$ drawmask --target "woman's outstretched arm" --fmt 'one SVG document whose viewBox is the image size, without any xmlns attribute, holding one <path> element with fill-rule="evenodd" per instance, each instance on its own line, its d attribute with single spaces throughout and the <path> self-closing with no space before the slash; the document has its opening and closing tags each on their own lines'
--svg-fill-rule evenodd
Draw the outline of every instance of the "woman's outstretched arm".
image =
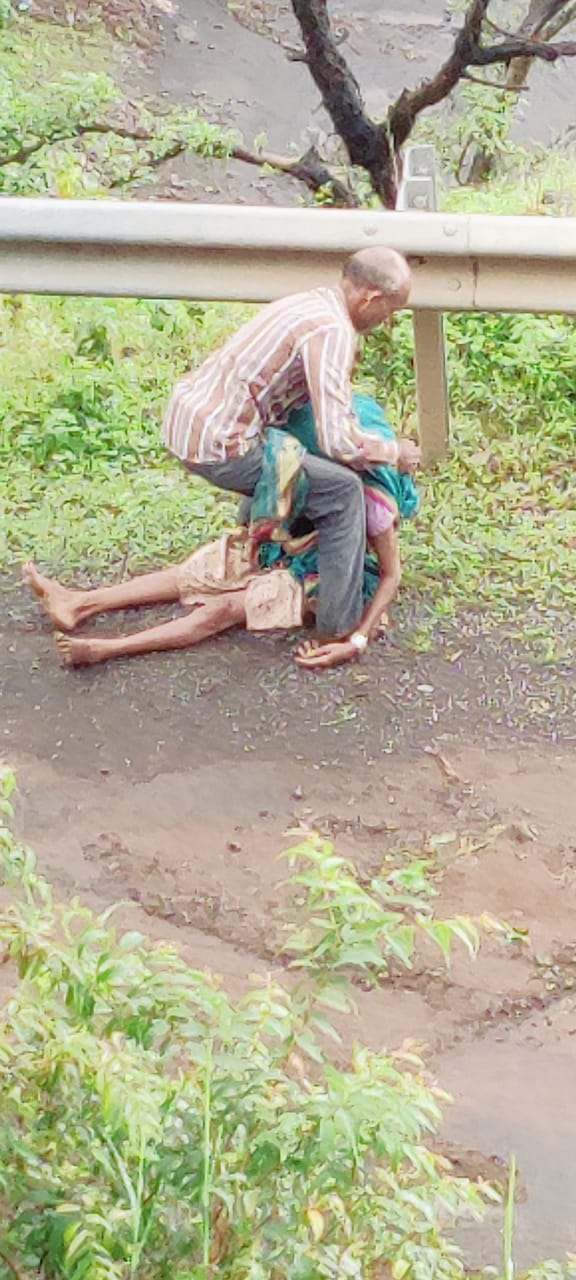
<svg viewBox="0 0 576 1280">
<path fill-rule="evenodd" d="M 402 574 L 397 526 L 395 525 L 373 538 L 372 545 L 378 559 L 380 578 L 375 595 L 367 607 L 355 634 L 365 635 L 368 641 L 376 634 L 388 607 L 396 595 Z M 328 668 L 354 660 L 359 656 L 359 649 L 348 640 L 319 645 L 314 642 L 306 642 L 298 648 L 295 661 L 301 666 L 307 668 Z"/>
</svg>

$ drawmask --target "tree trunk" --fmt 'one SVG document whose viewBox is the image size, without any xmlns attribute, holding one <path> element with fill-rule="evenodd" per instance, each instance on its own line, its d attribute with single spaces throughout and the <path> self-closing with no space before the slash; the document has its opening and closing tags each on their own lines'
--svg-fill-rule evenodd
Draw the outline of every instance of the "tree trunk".
<svg viewBox="0 0 576 1280">
<path fill-rule="evenodd" d="M 396 205 L 398 180 L 396 159 L 387 128 L 371 120 L 367 115 L 359 86 L 334 40 L 330 26 L 326 0 L 292 0 L 292 7 L 300 28 L 306 49 L 306 60 L 311 74 L 320 92 L 324 106 L 338 134 L 344 143 L 352 165 L 363 168 L 368 172 L 374 189 L 385 207 L 393 209 Z"/>
</svg>

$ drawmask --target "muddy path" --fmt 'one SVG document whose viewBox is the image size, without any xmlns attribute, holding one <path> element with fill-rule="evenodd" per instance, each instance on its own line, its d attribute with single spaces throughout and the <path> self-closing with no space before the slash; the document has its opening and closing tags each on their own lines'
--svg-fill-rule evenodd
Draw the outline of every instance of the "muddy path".
<svg viewBox="0 0 576 1280">
<path fill-rule="evenodd" d="M 442 1141 L 463 1172 L 500 1178 L 512 1151 L 518 1156 L 523 1186 L 518 1215 L 518 1262 L 522 1266 L 576 1247 L 572 1200 L 576 1163 L 572 1098 L 576 1047 L 574 912 L 576 899 L 574 673 L 537 666 L 508 639 L 462 622 L 460 632 L 439 634 L 431 652 L 417 655 L 403 646 L 401 632 L 356 668 L 314 678 L 295 672 L 287 639 L 229 636 L 190 655 L 160 656 L 72 674 L 57 667 L 48 626 L 12 578 L 3 585 L 0 716 L 5 757 L 18 772 L 17 827 L 64 898 L 77 893 L 96 908 L 122 901 L 121 919 L 158 936 L 177 940 L 193 963 L 221 972 L 232 990 L 240 991 L 249 974 L 278 970 L 278 912 L 284 900 L 285 866 L 278 857 L 308 827 L 321 831 L 366 874 L 376 872 L 390 856 L 430 857 L 440 913 L 489 913 L 506 920 L 519 938 L 529 931 L 531 945 L 488 938 L 476 963 L 458 957 L 448 975 L 432 955 L 420 955 L 414 970 L 377 993 L 359 992 L 358 1021 L 344 1027 L 346 1044 L 359 1035 L 374 1047 L 398 1047 L 406 1037 L 425 1044 L 431 1072 L 453 1094 Z M 470 1265 L 498 1264 L 501 1220 L 495 1214 L 483 1229 L 471 1228 L 463 1236 Z"/>
</svg>

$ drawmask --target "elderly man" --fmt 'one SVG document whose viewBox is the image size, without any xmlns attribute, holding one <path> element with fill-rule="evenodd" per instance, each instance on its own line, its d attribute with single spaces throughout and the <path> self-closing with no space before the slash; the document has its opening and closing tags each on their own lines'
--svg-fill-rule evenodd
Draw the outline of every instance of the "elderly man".
<svg viewBox="0 0 576 1280">
<path fill-rule="evenodd" d="M 191 471 L 221 488 L 251 496 L 262 471 L 263 436 L 269 427 L 283 427 L 291 410 L 311 400 L 320 446 L 326 458 L 307 456 L 303 464 L 309 486 L 306 513 L 318 531 L 319 593 L 317 607 L 317 633 L 322 639 L 346 637 L 355 631 L 363 612 L 362 584 L 366 536 L 363 486 L 353 469 L 388 462 L 405 471 L 415 467 L 420 453 L 411 441 L 387 442 L 363 431 L 352 409 L 350 377 L 357 349 L 358 335 L 373 331 L 407 303 L 411 284 L 410 268 L 403 256 L 390 249 L 375 246 L 356 253 L 346 260 L 339 284 L 288 297 L 263 308 L 218 351 L 176 385 L 163 422 L 163 438 L 169 450 Z"/>
</svg>

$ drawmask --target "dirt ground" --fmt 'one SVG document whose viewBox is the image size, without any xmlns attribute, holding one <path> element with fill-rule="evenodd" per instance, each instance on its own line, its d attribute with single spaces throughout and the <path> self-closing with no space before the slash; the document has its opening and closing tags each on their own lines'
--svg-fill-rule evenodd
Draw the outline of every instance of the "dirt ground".
<svg viewBox="0 0 576 1280">
<path fill-rule="evenodd" d="M 463 623 L 458 634 L 444 631 L 429 654 L 416 655 L 403 646 L 401 633 L 376 648 L 363 665 L 317 677 L 296 672 L 286 638 L 232 635 L 187 655 L 160 656 L 72 674 L 57 667 L 48 625 L 12 579 L 3 588 L 1 711 L 5 758 L 18 770 L 17 826 L 62 896 L 78 893 L 97 908 L 122 900 L 121 919 L 159 936 L 178 940 L 193 963 L 221 972 L 232 990 L 240 990 L 250 972 L 275 971 L 278 909 L 286 867 L 277 858 L 306 827 L 322 831 L 365 872 L 378 870 L 389 853 L 427 854 L 432 860 L 440 914 L 490 912 L 530 936 L 530 945 L 488 938 L 476 963 L 459 957 L 448 974 L 429 955 L 386 989 L 359 996 L 358 1024 L 345 1027 L 346 1042 L 359 1035 L 374 1047 L 397 1047 L 406 1037 L 424 1043 L 432 1072 L 454 1097 L 442 1141 L 463 1172 L 499 1177 L 512 1151 L 518 1156 L 522 1180 L 517 1253 L 520 1266 L 576 1248 L 573 1190 L 576 1173 L 576 1122 L 572 1099 L 576 1049 L 574 905 L 576 901 L 574 671 L 537 667 L 510 639 Z M 465 1230 L 463 1238 L 471 1265 L 498 1264 L 501 1220 L 495 1213 L 485 1227 Z"/>
<path fill-rule="evenodd" d="M 36 21 L 74 28 L 79 31 L 88 31 L 101 24 L 112 34 L 136 48 L 151 49 L 161 43 L 161 18 L 175 15 L 176 9 L 171 0 L 31 0 L 22 7 Z"/>
</svg>

